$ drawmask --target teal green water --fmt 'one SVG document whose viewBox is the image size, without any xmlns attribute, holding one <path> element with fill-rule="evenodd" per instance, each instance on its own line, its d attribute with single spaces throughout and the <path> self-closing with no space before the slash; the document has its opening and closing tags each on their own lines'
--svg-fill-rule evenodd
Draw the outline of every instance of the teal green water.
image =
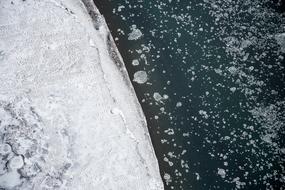
<svg viewBox="0 0 285 190">
<path fill-rule="evenodd" d="M 148 0 L 106 0 L 95 2 L 106 20 L 125 62 L 131 79 L 137 71 L 146 71 L 148 76 L 148 82 L 141 84 L 133 82 L 138 97 L 141 103 L 149 125 L 149 130 L 159 163 L 161 174 L 165 184 L 165 189 L 185 190 L 234 189 L 284 189 L 285 185 L 285 111 L 285 82 L 284 62 L 285 50 L 285 23 L 284 4 L 275 1 L 239 0 L 235 1 L 227 0 L 206 0 L 202 1 L 170 0 L 166 1 Z M 131 31 L 139 31 L 143 34 L 136 39 L 130 41 Z"/>
</svg>

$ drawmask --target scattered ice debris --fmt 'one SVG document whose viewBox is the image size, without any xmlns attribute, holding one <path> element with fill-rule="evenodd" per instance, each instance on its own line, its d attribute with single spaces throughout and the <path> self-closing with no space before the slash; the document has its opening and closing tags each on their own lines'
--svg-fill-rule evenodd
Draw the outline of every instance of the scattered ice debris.
<svg viewBox="0 0 285 190">
<path fill-rule="evenodd" d="M 244 186 L 247 184 L 245 182 L 241 182 L 239 177 L 237 177 L 233 179 L 232 182 L 236 183 L 236 187 L 237 189 L 241 189 L 243 185 Z"/>
<path fill-rule="evenodd" d="M 206 111 L 202 110 L 199 110 L 199 114 L 206 119 L 210 118 L 209 117 L 209 116 Z"/>
<path fill-rule="evenodd" d="M 144 71 L 138 71 L 134 74 L 134 78 L 133 81 L 138 83 L 141 84 L 146 83 L 148 79 L 148 76 L 146 72 Z"/>
<path fill-rule="evenodd" d="M 219 175 L 223 178 L 225 178 L 226 174 L 226 171 L 224 169 L 218 168 L 218 175 Z"/>
<path fill-rule="evenodd" d="M 236 67 L 232 66 L 228 68 L 228 71 L 232 74 L 234 75 L 237 74 L 238 70 Z"/>
<path fill-rule="evenodd" d="M 131 29 L 131 33 L 128 34 L 128 40 L 137 40 L 141 38 L 143 34 L 142 33 L 139 29 L 137 29 L 136 25 L 132 25 Z"/>
<path fill-rule="evenodd" d="M 156 100 L 154 101 L 161 102 L 163 98 L 158 92 L 157 92 L 156 91 L 153 95 L 153 98 Z"/>
<path fill-rule="evenodd" d="M 133 67 L 134 66 L 138 66 L 139 65 L 139 61 L 136 59 L 135 58 L 132 62 Z"/>
<path fill-rule="evenodd" d="M 168 166 L 173 166 L 173 162 L 172 162 L 166 157 L 164 157 L 164 161 L 168 163 L 170 165 Z"/>
<path fill-rule="evenodd" d="M 167 133 L 169 135 L 174 135 L 174 130 L 171 128 L 169 128 L 163 132 Z"/>
<path fill-rule="evenodd" d="M 170 97 L 168 95 L 164 94 L 163 97 L 164 99 L 168 99 Z"/>
<path fill-rule="evenodd" d="M 121 12 L 123 8 L 124 10 L 125 6 L 122 5 L 118 7 L 118 12 Z"/>
<path fill-rule="evenodd" d="M 140 48 L 129 50 L 134 52 L 134 58 L 138 54 L 144 54 L 148 59 L 152 59 L 150 65 L 143 68 L 156 74 L 166 76 L 165 88 L 172 97 L 172 89 L 179 90 L 174 87 L 177 81 L 171 74 L 178 74 L 165 71 L 165 65 L 161 66 L 161 60 L 171 59 L 168 66 L 172 66 L 172 60 L 175 65 L 185 76 L 189 82 L 189 95 L 181 102 L 193 101 L 193 110 L 201 117 L 193 116 L 182 116 L 177 112 L 182 109 L 188 112 L 192 111 L 185 106 L 180 109 L 174 109 L 168 104 L 160 111 L 169 117 L 167 118 L 176 135 L 163 134 L 162 143 L 174 149 L 178 147 L 189 149 L 195 146 L 189 137 L 201 135 L 200 130 L 204 130 L 206 138 L 203 145 L 208 149 L 210 157 L 214 158 L 218 156 L 223 159 L 216 168 L 225 168 L 218 171 L 219 185 L 230 182 L 238 188 L 243 186 L 241 180 L 245 180 L 250 190 L 256 184 L 265 184 L 270 189 L 277 189 L 280 184 L 285 182 L 284 169 L 278 162 L 282 157 L 277 153 L 285 154 L 284 145 L 281 146 L 284 123 L 284 109 L 278 101 L 283 99 L 284 66 L 285 38 L 284 27 L 280 25 L 284 20 L 280 14 L 267 8 L 267 4 L 271 0 L 233 1 L 227 1 L 203 0 L 201 5 L 210 9 L 210 13 L 216 25 L 205 27 L 200 20 L 195 21 L 194 16 L 190 12 L 194 6 L 190 3 L 182 10 L 169 12 L 167 6 L 161 6 L 157 4 L 159 14 L 164 15 L 167 21 L 158 27 L 149 28 L 153 37 L 145 36 L 148 41 L 163 39 L 163 47 L 151 41 L 148 45 L 151 50 L 148 54 Z M 191 61 L 193 55 L 189 49 L 190 43 L 185 42 L 181 43 L 179 37 L 183 36 L 186 32 L 198 47 L 199 45 L 205 57 L 212 57 L 216 59 L 200 66 L 191 66 Z M 176 172 L 168 171 L 173 180 L 168 186 L 169 188 L 181 186 L 185 190 L 189 184 L 186 180 L 188 176 L 184 171 L 177 167 L 177 174 L 181 172 L 182 176 L 175 176 Z M 247 159 L 242 160 L 246 177 L 235 178 L 237 164 L 234 160 L 237 154 Z M 200 106 L 195 106 L 196 94 L 193 90 L 194 84 L 203 81 L 209 85 L 199 91 Z M 225 52 L 221 53 L 215 52 L 208 48 L 213 41 L 222 41 Z M 216 37 L 200 45 L 197 36 L 206 32 Z M 161 100 L 162 90 L 156 99 L 150 94 L 143 100 L 153 106 L 153 99 Z M 223 155 L 217 153 L 220 143 L 218 139 L 219 136 L 226 147 Z M 244 14 L 253 18 L 257 22 L 252 22 L 246 19 L 240 19 L 239 14 Z M 189 123 L 198 126 L 199 130 L 192 129 L 182 130 Z M 179 143 L 181 133 L 190 146 Z M 146 93 L 154 92 L 159 90 L 153 86 L 147 89 Z M 177 30 L 167 24 L 173 21 L 177 23 Z M 203 70 L 213 71 L 218 80 Z M 158 14 L 152 14 L 149 10 L 149 16 L 156 20 Z M 158 133 L 170 127 L 166 125 L 157 130 Z M 278 81 L 279 86 L 271 85 L 273 81 Z M 268 106 L 269 103 L 275 105 L 274 110 Z M 162 118 L 160 114 L 158 119 L 157 123 L 161 122 Z M 191 168 L 190 172 L 192 176 L 196 172 Z M 205 171 L 201 170 L 199 174 L 203 177 Z M 232 95 L 237 92 L 241 95 L 237 97 Z M 236 126 L 236 121 L 244 124 Z M 130 7 L 135 7 L 133 3 L 129 3 Z M 135 9 L 126 7 L 126 11 Z M 210 116 L 213 121 L 206 121 Z M 208 185 L 205 177 L 203 183 Z M 216 174 L 218 170 L 215 169 L 212 173 Z M 129 16 L 129 20 L 133 21 L 133 17 Z M 248 113 L 246 116 L 239 113 Z M 143 8 L 147 7 L 147 3 L 145 3 Z M 256 175 L 250 174 L 254 171 Z M 213 128 L 209 129 L 210 124 Z"/>
<path fill-rule="evenodd" d="M 196 180 L 200 180 L 200 176 L 199 173 L 196 172 L 195 174 L 196 176 Z"/>
<path fill-rule="evenodd" d="M 275 38 L 277 42 L 280 46 L 282 52 L 285 53 L 285 33 L 283 33 L 275 35 Z"/>
<path fill-rule="evenodd" d="M 181 107 L 182 106 L 182 102 L 177 102 L 176 105 L 176 107 Z"/>
<path fill-rule="evenodd" d="M 232 87 L 231 86 L 230 91 L 234 93 L 236 91 L 236 87 Z"/>
<path fill-rule="evenodd" d="M 172 182 L 171 176 L 167 173 L 165 173 L 163 177 L 167 185 Z"/>
</svg>

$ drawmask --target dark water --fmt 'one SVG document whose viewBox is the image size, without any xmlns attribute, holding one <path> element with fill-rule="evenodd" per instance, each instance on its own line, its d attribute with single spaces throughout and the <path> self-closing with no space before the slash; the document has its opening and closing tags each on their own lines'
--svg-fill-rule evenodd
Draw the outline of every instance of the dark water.
<svg viewBox="0 0 285 190">
<path fill-rule="evenodd" d="M 284 5 L 283 1 L 255 0 L 219 0 L 194 0 L 190 1 L 182 0 L 170 0 L 166 1 L 150 0 L 105 0 L 95 2 L 106 20 L 126 64 L 128 71 L 132 79 L 136 71 L 146 71 L 148 75 L 148 82 L 143 84 L 133 83 L 149 124 L 149 130 L 159 163 L 161 174 L 165 184 L 165 189 L 185 190 L 234 189 L 285 189 L 285 91 L 285 64 L 284 60 L 285 52 L 285 24 Z M 143 35 L 139 39 L 129 40 L 129 34 L 135 29 L 139 29 Z M 138 60 L 140 65 L 132 65 L 133 60 Z"/>
</svg>

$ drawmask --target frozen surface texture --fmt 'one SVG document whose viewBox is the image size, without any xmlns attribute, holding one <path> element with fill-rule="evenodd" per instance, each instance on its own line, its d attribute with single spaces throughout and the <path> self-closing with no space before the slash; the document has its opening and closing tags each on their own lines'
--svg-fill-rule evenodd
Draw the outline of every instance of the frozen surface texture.
<svg viewBox="0 0 285 190">
<path fill-rule="evenodd" d="M 27 1 L 0 1 L 0 107 L 0 189 L 17 189 L 25 190 L 29 189 L 108 190 L 155 190 L 164 189 L 159 173 L 157 161 L 150 140 L 145 119 L 130 82 L 122 60 L 115 46 L 103 19 L 92 2 L 87 0 L 29 0 Z"/>
</svg>

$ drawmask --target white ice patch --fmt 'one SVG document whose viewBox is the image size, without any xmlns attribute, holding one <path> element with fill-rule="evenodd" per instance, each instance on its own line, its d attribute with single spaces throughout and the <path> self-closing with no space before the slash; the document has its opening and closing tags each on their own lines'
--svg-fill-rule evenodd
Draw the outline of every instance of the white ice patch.
<svg viewBox="0 0 285 190">
<path fill-rule="evenodd" d="M 218 175 L 219 175 L 223 178 L 225 178 L 226 174 L 226 171 L 224 169 L 218 168 Z"/>
<path fill-rule="evenodd" d="M 196 177 L 196 180 L 200 180 L 200 176 L 199 173 L 195 173 Z"/>
<path fill-rule="evenodd" d="M 139 29 L 136 28 L 136 25 L 132 25 L 131 29 L 131 33 L 128 34 L 128 40 L 137 40 L 142 37 L 143 34 L 142 33 Z"/>
<path fill-rule="evenodd" d="M 231 91 L 234 93 L 236 91 L 236 87 L 231 87 L 230 90 Z"/>
<path fill-rule="evenodd" d="M 278 44 L 280 45 L 281 49 L 282 52 L 285 53 L 285 33 L 283 33 L 275 35 L 275 38 Z"/>
<path fill-rule="evenodd" d="M 202 110 L 199 110 L 199 114 L 206 119 L 210 118 L 209 117 L 209 116 L 206 111 Z"/>
<path fill-rule="evenodd" d="M 182 105 L 182 103 L 181 102 L 177 102 L 176 105 L 176 107 L 181 107 Z"/>
<path fill-rule="evenodd" d="M 144 71 L 138 71 L 134 74 L 134 78 L 133 81 L 139 83 L 139 84 L 143 84 L 143 83 L 147 82 L 148 78 L 147 73 Z"/>
<path fill-rule="evenodd" d="M 163 177 L 167 185 L 172 182 L 171 176 L 167 173 L 165 173 Z"/>
<path fill-rule="evenodd" d="M 163 98 L 158 92 L 157 92 L 156 91 L 153 95 L 153 98 L 156 100 L 154 101 L 161 102 Z"/>
<path fill-rule="evenodd" d="M 132 62 L 132 65 L 135 66 L 139 65 L 139 61 L 136 59 L 135 58 Z"/>
</svg>

